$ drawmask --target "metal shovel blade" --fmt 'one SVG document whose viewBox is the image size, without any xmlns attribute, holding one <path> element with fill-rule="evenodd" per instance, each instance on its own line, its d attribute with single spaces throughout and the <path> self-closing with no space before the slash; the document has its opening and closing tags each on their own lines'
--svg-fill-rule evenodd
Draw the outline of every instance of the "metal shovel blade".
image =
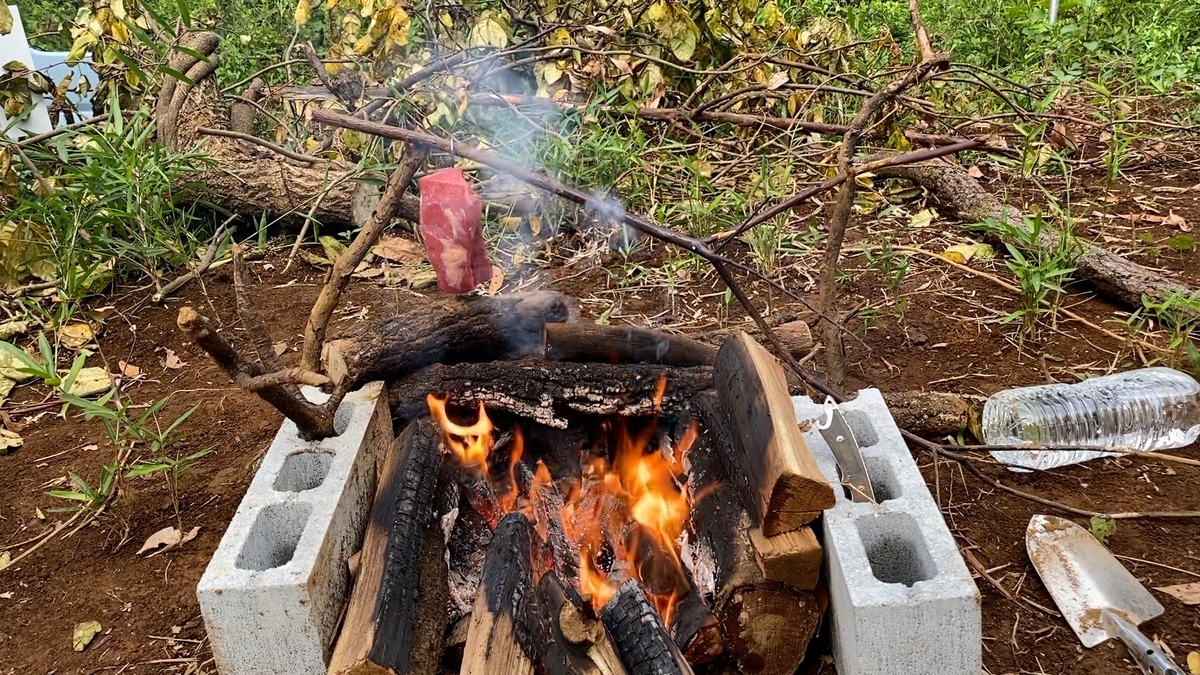
<svg viewBox="0 0 1200 675">
<path fill-rule="evenodd" d="M 1136 578 L 1087 530 L 1071 521 L 1054 516 L 1034 515 L 1026 531 L 1027 552 L 1032 563 L 1064 617 L 1085 647 L 1091 648 L 1111 638 L 1120 637 L 1109 622 L 1104 621 L 1104 609 L 1136 626 L 1163 613 L 1164 608 Z"/>
</svg>

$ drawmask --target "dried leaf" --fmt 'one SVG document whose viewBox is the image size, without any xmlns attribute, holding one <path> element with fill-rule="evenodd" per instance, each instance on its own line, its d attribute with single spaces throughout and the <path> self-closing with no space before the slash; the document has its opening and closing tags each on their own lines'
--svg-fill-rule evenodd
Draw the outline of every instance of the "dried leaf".
<svg viewBox="0 0 1200 675">
<path fill-rule="evenodd" d="M 937 211 L 931 208 L 929 209 L 925 209 L 912 216 L 910 223 L 910 227 L 917 228 L 924 228 L 930 226 L 937 216 Z"/>
<path fill-rule="evenodd" d="M 1188 667 L 1192 675 L 1200 675 L 1200 652 L 1193 652 L 1188 653 L 1187 661 Z"/>
<path fill-rule="evenodd" d="M 153 551 L 149 557 L 182 545 L 195 538 L 198 534 L 199 526 L 195 527 L 186 534 L 181 534 L 180 530 L 172 526 L 168 526 L 152 534 L 138 551 L 137 556 L 149 551 Z"/>
<path fill-rule="evenodd" d="M 9 453 L 23 445 L 23 438 L 18 434 L 5 428 L 0 428 L 0 455 L 4 455 Z"/>
<path fill-rule="evenodd" d="M 167 369 L 180 369 L 187 365 L 179 358 L 173 350 L 167 348 L 164 364 Z"/>
<path fill-rule="evenodd" d="M 294 19 L 296 24 L 301 25 L 306 24 L 311 17 L 312 9 L 312 5 L 311 0 L 300 0 L 297 5 L 294 14 Z"/>
<path fill-rule="evenodd" d="M 29 328 L 29 324 L 24 321 L 11 321 L 0 324 L 0 340 L 11 340 L 12 338 L 27 332 Z"/>
<path fill-rule="evenodd" d="M 1171 595 L 1186 605 L 1195 605 L 1200 604 L 1200 582 L 1195 582 L 1191 583 L 1162 587 L 1155 587 L 1154 590 Z"/>
<path fill-rule="evenodd" d="M 0 571 L 1 571 L 8 567 L 11 563 L 12 556 L 9 551 L 0 551 Z"/>
<path fill-rule="evenodd" d="M 975 256 L 984 257 L 989 257 L 993 254 L 993 250 L 991 246 L 987 244 L 958 244 L 947 248 L 942 254 L 943 257 L 950 261 L 965 265 Z"/>
<path fill-rule="evenodd" d="M 504 281 L 504 275 L 503 271 L 500 267 L 493 265 L 492 268 L 492 275 L 489 282 L 488 295 L 490 296 L 494 296 L 499 292 L 503 285 Z"/>
<path fill-rule="evenodd" d="M 773 91 L 778 89 L 789 81 L 789 76 L 787 71 L 780 71 L 771 76 L 771 77 L 767 84 L 767 90 Z"/>
<path fill-rule="evenodd" d="M 416 263 L 425 259 L 425 251 L 419 242 L 396 236 L 384 236 L 374 248 L 374 253 L 381 258 L 400 263 Z"/>
<path fill-rule="evenodd" d="M 0 375 L 0 404 L 2 404 L 7 398 L 16 384 L 12 379 Z"/>
<path fill-rule="evenodd" d="M 1192 228 L 1183 217 L 1170 210 L 1168 215 L 1163 222 L 1166 225 L 1176 227 L 1183 232 L 1191 232 Z"/>
<path fill-rule="evenodd" d="M 302 248 L 299 252 L 299 256 L 307 262 L 317 267 L 325 267 L 331 265 L 331 261 L 324 257 L 310 252 Z"/>
<path fill-rule="evenodd" d="M 126 362 L 122 360 L 118 362 L 119 367 L 123 376 L 130 379 L 137 379 L 141 374 L 141 369 L 137 366 Z"/>
<path fill-rule="evenodd" d="M 0 36 L 6 35 L 10 33 L 14 26 L 14 18 L 10 10 L 7 5 L 7 1 L 3 2 L 0 2 Z"/>
<path fill-rule="evenodd" d="M 108 371 L 102 367 L 89 367 L 81 369 L 67 393 L 79 397 L 86 397 L 96 395 L 108 391 L 113 385 Z"/>
<path fill-rule="evenodd" d="M 1061 149 L 1076 150 L 1078 147 L 1078 142 L 1072 130 L 1061 121 L 1055 121 L 1052 126 L 1050 137 L 1051 144 L 1055 147 Z"/>
<path fill-rule="evenodd" d="M 93 639 L 102 629 L 102 625 L 97 621 L 86 621 L 75 625 L 72 638 L 72 643 L 74 651 L 81 652 L 90 644 Z"/>
<path fill-rule="evenodd" d="M 24 367 L 24 364 L 14 358 L 6 352 L 0 352 L 0 376 L 13 381 L 17 384 L 21 384 L 34 379 L 34 376 L 28 373 L 22 372 L 19 369 Z"/>
<path fill-rule="evenodd" d="M 272 345 L 272 350 L 276 357 L 280 356 L 287 351 L 289 345 L 285 342 L 277 342 Z"/>
<path fill-rule="evenodd" d="M 972 165 L 967 172 L 969 176 L 975 179 L 980 179 L 984 177 L 982 170 L 976 165 Z"/>
<path fill-rule="evenodd" d="M 91 326 L 85 323 L 79 322 L 75 322 L 66 325 L 59 329 L 59 338 L 62 344 L 72 350 L 78 350 L 91 342 L 94 338 L 95 334 Z"/>
</svg>

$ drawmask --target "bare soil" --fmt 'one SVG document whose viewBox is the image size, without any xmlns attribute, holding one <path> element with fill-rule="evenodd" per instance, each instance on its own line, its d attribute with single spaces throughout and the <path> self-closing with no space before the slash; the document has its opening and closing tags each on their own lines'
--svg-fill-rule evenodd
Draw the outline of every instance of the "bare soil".
<svg viewBox="0 0 1200 675">
<path fill-rule="evenodd" d="M 159 418 L 164 425 L 195 404 L 201 407 L 184 427 L 190 434 L 175 450 L 181 453 L 216 448 L 184 477 L 179 506 L 184 529 L 200 527 L 198 537 L 181 548 L 148 558 L 135 553 L 149 534 L 176 522 L 170 496 L 160 477 L 124 481 L 118 500 L 88 527 L 66 530 L 0 575 L 0 673 L 214 673 L 194 590 L 282 417 L 253 395 L 238 389 L 174 327 L 177 308 L 188 303 L 221 321 L 232 341 L 249 346 L 238 325 L 228 267 L 220 267 L 165 306 L 148 304 L 149 289 L 121 288 L 103 302 L 116 307 L 99 338 L 101 350 L 88 362 L 118 372 L 120 361 L 140 367 L 141 378 L 121 386 L 122 399 L 138 406 L 171 396 Z M 887 229 L 899 232 L 892 244 L 936 252 L 965 240 L 954 224 L 939 219 L 927 228 L 909 228 L 900 223 L 865 219 L 855 224 L 843 265 L 847 274 L 840 308 L 863 342 L 848 341 L 850 388 L 873 386 L 892 391 L 925 389 L 987 395 L 1000 389 L 1141 366 L 1138 350 L 1063 317 L 1022 343 L 1002 318 L 1016 307 L 1016 298 L 993 282 L 921 256 L 912 256 L 906 277 L 896 290 L 887 290 L 885 275 L 869 266 L 860 246 Z M 1030 516 L 1047 509 L 979 481 L 950 462 L 916 456 L 956 538 L 994 582 L 977 578 L 983 601 L 984 661 L 988 673 L 1085 673 L 1136 672 L 1123 647 L 1109 644 L 1085 651 L 1060 617 L 1026 558 L 1023 537 Z M 696 332 L 746 320 L 736 303 L 725 305 L 722 286 L 701 267 L 685 266 L 667 275 L 656 271 L 669 256 L 657 246 L 630 258 L 604 253 L 556 264 L 513 287 L 540 284 L 581 298 L 584 317 Z M 69 516 L 51 510 L 65 505 L 45 492 L 64 488 L 68 470 L 94 481 L 113 454 L 98 423 L 83 421 L 73 410 L 62 420 L 57 408 L 28 412 L 49 393 L 36 386 L 20 387 L 3 408 L 25 439 L 24 447 L 0 459 L 0 547 L 15 558 L 29 549 L 29 541 Z M 1147 264 L 1173 271 L 1193 285 L 1200 285 L 1197 253 L 1166 246 L 1180 228 L 1152 221 L 1092 216 L 1092 211 L 1120 215 L 1172 212 L 1200 225 L 1200 192 L 1156 193 L 1154 187 L 1200 184 L 1200 171 L 1185 167 L 1133 170 L 1109 192 L 1090 189 L 1095 177 L 1047 189 L 1071 197 L 1078 230 Z M 1098 461 L 1039 474 L 1016 474 L 984 461 L 983 471 L 1013 486 L 1073 506 L 1107 512 L 1200 510 L 1198 468 L 1140 458 Z M 1200 520 L 1134 518 L 1120 521 L 1107 544 L 1148 587 L 1196 581 L 1200 567 Z M 284 253 L 252 264 L 258 310 L 275 339 L 288 345 L 283 360 L 295 359 L 307 313 L 322 281 L 322 272 L 298 260 L 286 274 Z M 396 288 L 365 279 L 352 284 L 330 333 L 364 317 L 385 316 L 439 299 L 439 294 Z M 1160 593 L 1165 615 L 1144 625 L 1145 632 L 1185 662 L 1188 651 L 1200 650 L 1200 613 Z M 781 256 L 779 275 L 789 287 L 812 299 L 820 242 L 811 251 Z M 1072 288 L 1062 305 L 1122 335 L 1119 310 L 1082 288 Z M 773 314 L 805 308 L 753 282 L 746 287 Z M 72 651 L 73 625 L 94 619 L 104 629 L 83 652 Z M 819 639 L 804 672 L 833 672 Z M 1002 259 L 971 261 L 971 268 L 1009 279 Z M 173 351 L 185 365 L 167 368 L 167 350 Z M 1161 343 L 1162 334 L 1142 334 L 1137 339 Z M 1174 453 L 1200 459 L 1195 446 Z"/>
</svg>

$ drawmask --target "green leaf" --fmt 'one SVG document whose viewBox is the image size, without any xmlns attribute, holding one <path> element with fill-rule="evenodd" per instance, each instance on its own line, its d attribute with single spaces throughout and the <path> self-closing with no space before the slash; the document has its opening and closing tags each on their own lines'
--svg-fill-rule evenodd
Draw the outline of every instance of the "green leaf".
<svg viewBox="0 0 1200 675">
<path fill-rule="evenodd" d="M 52 490 L 45 493 L 48 495 L 56 498 L 76 501 L 87 502 L 91 500 L 90 496 L 74 491 Z"/>
<path fill-rule="evenodd" d="M 191 28 L 192 24 L 191 11 L 190 4 L 185 0 L 177 0 L 177 5 L 183 25 L 187 28 Z"/>
<path fill-rule="evenodd" d="M 1115 533 L 1117 526 L 1117 522 L 1112 519 L 1108 519 L 1098 516 L 1092 516 L 1090 520 L 1090 527 L 1092 535 L 1102 544 L 1105 544 L 1108 537 Z"/>
<path fill-rule="evenodd" d="M 72 643 L 74 651 L 81 652 L 90 644 L 93 639 L 102 629 L 101 623 L 97 621 L 87 621 L 75 625 L 72 638 Z"/>
<path fill-rule="evenodd" d="M 160 463 L 138 463 L 126 472 L 125 478 L 135 478 L 166 470 L 170 468 L 170 464 Z"/>
<path fill-rule="evenodd" d="M 683 62 L 689 62 L 692 58 L 696 50 L 699 33 L 697 28 L 688 21 L 687 25 L 680 31 L 670 38 L 669 46 L 677 60 Z"/>
</svg>

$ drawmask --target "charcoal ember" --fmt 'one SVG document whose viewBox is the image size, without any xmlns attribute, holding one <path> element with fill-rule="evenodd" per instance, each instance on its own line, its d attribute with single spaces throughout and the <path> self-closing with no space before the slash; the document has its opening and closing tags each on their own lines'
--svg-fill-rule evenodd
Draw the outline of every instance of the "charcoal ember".
<svg viewBox="0 0 1200 675">
<path fill-rule="evenodd" d="M 491 278 L 492 270 L 482 230 L 482 201 L 465 179 L 461 170 L 447 167 L 419 179 L 420 197 L 420 229 L 442 291 L 455 294 L 467 293 Z"/>
</svg>

